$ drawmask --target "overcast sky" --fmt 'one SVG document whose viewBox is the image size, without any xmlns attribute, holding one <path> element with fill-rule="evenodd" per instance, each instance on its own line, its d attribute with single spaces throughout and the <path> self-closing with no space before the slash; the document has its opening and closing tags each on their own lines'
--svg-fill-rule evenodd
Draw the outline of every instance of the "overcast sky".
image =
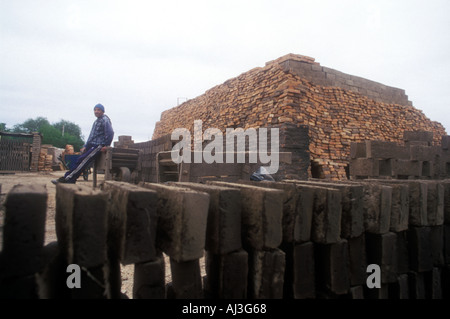
<svg viewBox="0 0 450 319">
<path fill-rule="evenodd" d="M 116 135 L 131 135 L 135 142 L 151 140 L 156 121 L 160 119 L 161 112 L 202 94 L 207 90 L 255 67 L 262 67 L 267 62 L 289 53 L 301 54 L 313 57 L 323 66 L 399 88 L 404 89 L 415 107 L 423 111 L 428 118 L 442 123 L 450 135 L 450 0 L 405 1 L 317 0 L 273 1 L 217 0 L 201 1 L 148 1 L 130 0 L 122 1 L 0 0 L 0 121 L 10 128 L 28 119 L 44 116 L 53 124 L 63 119 L 74 122 L 80 126 L 86 139 L 94 119 L 93 108 L 96 103 L 102 103 L 113 123 Z"/>
</svg>

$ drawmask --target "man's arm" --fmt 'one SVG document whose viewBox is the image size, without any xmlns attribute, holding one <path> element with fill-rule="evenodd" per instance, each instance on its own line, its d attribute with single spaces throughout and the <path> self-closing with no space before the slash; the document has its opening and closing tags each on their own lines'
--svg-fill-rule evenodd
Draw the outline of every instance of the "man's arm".
<svg viewBox="0 0 450 319">
<path fill-rule="evenodd" d="M 105 146 L 110 146 L 113 140 L 114 136 L 114 131 L 113 129 L 110 121 L 108 117 L 105 121 L 104 129 L 105 135 Z"/>
</svg>

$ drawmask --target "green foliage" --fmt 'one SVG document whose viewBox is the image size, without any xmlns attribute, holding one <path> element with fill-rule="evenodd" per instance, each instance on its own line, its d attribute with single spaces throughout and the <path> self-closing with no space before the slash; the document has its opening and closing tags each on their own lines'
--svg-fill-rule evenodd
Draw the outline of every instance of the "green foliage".
<svg viewBox="0 0 450 319">
<path fill-rule="evenodd" d="M 0 123 L 0 131 L 3 132 L 9 132 L 9 129 L 6 128 L 6 123 Z"/>
<path fill-rule="evenodd" d="M 76 124 L 68 121 L 62 120 L 58 123 L 50 124 L 46 118 L 42 117 L 39 117 L 35 119 L 27 119 L 24 123 L 15 125 L 12 130 L 12 132 L 19 133 L 26 133 L 39 132 L 43 137 L 42 144 L 49 144 L 59 148 L 64 148 L 68 144 L 73 145 L 75 151 L 79 151 L 84 143 L 81 133 L 81 128 Z"/>
<path fill-rule="evenodd" d="M 49 121 L 46 118 L 42 117 L 38 117 L 35 119 L 29 119 L 24 122 L 25 123 L 15 125 L 13 128 L 13 132 L 18 133 L 27 133 L 40 132 L 40 128 L 45 125 L 50 125 Z"/>
</svg>

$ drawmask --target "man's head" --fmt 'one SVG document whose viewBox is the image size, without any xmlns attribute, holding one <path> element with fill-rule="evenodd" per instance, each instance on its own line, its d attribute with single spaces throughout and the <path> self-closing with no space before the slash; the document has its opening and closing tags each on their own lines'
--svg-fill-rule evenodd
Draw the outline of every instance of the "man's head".
<svg viewBox="0 0 450 319">
<path fill-rule="evenodd" d="M 104 114 L 105 110 L 104 106 L 102 104 L 98 104 L 94 106 L 94 113 L 96 117 L 100 117 Z"/>
</svg>

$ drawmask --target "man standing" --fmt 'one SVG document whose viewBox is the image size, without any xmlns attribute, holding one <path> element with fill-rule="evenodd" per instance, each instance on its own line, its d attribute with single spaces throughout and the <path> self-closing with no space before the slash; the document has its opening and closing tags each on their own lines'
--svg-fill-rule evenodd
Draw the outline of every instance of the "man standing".
<svg viewBox="0 0 450 319">
<path fill-rule="evenodd" d="M 111 145 L 114 135 L 111 121 L 105 113 L 105 108 L 101 103 L 94 106 L 94 113 L 97 118 L 92 127 L 90 134 L 86 143 L 80 150 L 82 154 L 78 159 L 74 168 L 65 173 L 64 177 L 51 181 L 55 184 L 60 183 L 75 183 L 78 178 L 89 165 L 100 153 L 101 151 L 105 151 L 107 146 Z"/>
</svg>

